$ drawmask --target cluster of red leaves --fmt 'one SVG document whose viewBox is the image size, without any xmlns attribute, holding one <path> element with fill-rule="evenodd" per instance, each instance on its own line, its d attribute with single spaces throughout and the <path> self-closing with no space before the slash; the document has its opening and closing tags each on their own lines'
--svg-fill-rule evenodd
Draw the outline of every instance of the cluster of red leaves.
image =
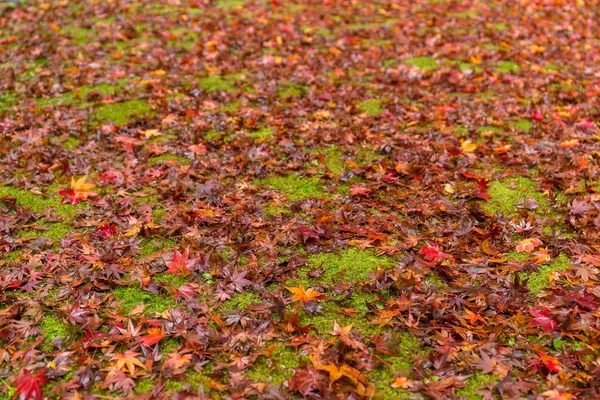
<svg viewBox="0 0 600 400">
<path fill-rule="evenodd" d="M 138 398 L 361 398 L 411 395 L 444 398 L 460 397 L 474 375 L 490 378 L 476 392 L 485 397 L 566 399 L 600 397 L 599 333 L 600 199 L 597 186 L 599 150 L 598 5 L 590 1 L 552 1 L 436 2 L 432 1 L 314 2 L 176 0 L 167 2 L 49 2 L 19 7 L 0 16 L 0 170 L 0 383 L 0 394 L 23 398 L 126 396 L 137 392 Z M 389 261 L 358 280 L 347 270 L 330 277 L 330 266 L 309 264 L 310 256 L 356 248 Z M 515 177 L 528 177 L 548 205 L 542 208 L 536 199 L 522 198 L 508 214 L 490 212 L 493 182 L 508 182 Z M 261 179 L 292 174 L 311 190 L 271 186 Z M 570 260 L 565 269 L 547 269 L 559 256 Z M 294 354 L 287 367 L 276 355 L 283 349 Z M 533 278 L 548 283 L 537 293 L 531 292 Z M 105 120 L 115 108 L 126 115 Z M 124 292 L 140 304 L 128 304 Z M 145 103 L 150 112 L 135 113 Z"/>
</svg>

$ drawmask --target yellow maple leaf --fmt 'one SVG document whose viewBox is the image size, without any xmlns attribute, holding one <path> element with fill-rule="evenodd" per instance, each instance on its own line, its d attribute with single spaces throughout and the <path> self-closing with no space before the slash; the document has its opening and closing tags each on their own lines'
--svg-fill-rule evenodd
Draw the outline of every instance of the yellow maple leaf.
<svg viewBox="0 0 600 400">
<path fill-rule="evenodd" d="M 461 148 L 464 153 L 470 153 L 476 150 L 477 146 L 477 145 L 470 140 L 465 140 L 467 141 L 463 141 L 461 145 Z"/>
<path fill-rule="evenodd" d="M 92 192 L 89 190 L 97 185 L 95 185 L 90 183 L 86 183 L 87 178 L 87 174 L 77 180 L 71 177 L 71 188 L 75 193 L 79 200 L 86 200 L 88 197 L 97 195 L 97 192 Z"/>
<path fill-rule="evenodd" d="M 132 376 L 135 372 L 135 367 L 138 366 L 142 368 L 142 369 L 146 369 L 145 365 L 138 359 L 136 357 L 140 354 L 133 351 L 128 351 L 121 354 L 116 354 L 112 359 L 112 361 L 116 361 L 116 368 L 120 370 L 129 372 Z"/>
<path fill-rule="evenodd" d="M 156 129 L 145 129 L 147 130 L 140 131 L 140 134 L 144 135 L 146 139 L 148 139 L 154 137 L 161 136 L 163 133 Z"/>
</svg>

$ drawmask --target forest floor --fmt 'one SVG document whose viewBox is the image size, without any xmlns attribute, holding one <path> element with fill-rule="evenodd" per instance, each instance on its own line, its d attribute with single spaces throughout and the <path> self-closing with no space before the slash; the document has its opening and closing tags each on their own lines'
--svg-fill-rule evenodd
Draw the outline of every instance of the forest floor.
<svg viewBox="0 0 600 400">
<path fill-rule="evenodd" d="M 37 1 L 5 10 L 0 26 L 0 398 L 228 398 L 471 399 L 518 398 L 562 400 L 600 398 L 600 186 L 598 161 L 600 157 L 600 6 L 591 1 L 323 1 L 243 0 L 98 1 Z"/>
</svg>

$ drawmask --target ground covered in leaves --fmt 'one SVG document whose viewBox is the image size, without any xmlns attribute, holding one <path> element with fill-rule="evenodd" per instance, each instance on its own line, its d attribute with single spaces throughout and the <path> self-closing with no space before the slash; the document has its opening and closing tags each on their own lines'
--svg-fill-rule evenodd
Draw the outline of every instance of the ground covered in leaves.
<svg viewBox="0 0 600 400">
<path fill-rule="evenodd" d="M 0 398 L 240 398 L 465 399 L 496 398 L 592 399 L 600 397 L 599 181 L 600 135 L 600 33 L 597 2 L 575 1 L 312 1 L 172 0 L 163 2 L 145 1 L 28 2 L 0 16 Z"/>
</svg>

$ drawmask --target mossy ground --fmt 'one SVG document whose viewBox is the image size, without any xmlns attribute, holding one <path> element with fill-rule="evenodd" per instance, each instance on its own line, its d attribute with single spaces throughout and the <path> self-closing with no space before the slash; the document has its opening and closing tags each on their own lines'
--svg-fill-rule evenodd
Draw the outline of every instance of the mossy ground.
<svg viewBox="0 0 600 400">
<path fill-rule="evenodd" d="M 127 287 L 120 287 L 113 290 L 114 300 L 120 302 L 120 307 L 123 311 L 125 315 L 129 314 L 136 306 L 144 304 L 145 308 L 144 313 L 148 315 L 155 313 L 162 313 L 176 306 L 174 298 L 171 294 L 157 294 L 148 292 L 137 286 L 131 286 Z"/>
<path fill-rule="evenodd" d="M 391 257 L 383 256 L 378 257 L 372 251 L 350 248 L 336 253 L 322 253 L 309 255 L 309 267 L 300 271 L 300 279 L 307 282 L 307 272 L 311 269 L 323 267 L 324 271 L 319 278 L 319 282 L 324 283 L 331 283 L 342 278 L 349 281 L 355 282 L 368 279 L 370 274 L 376 271 L 378 266 L 384 268 L 391 267 L 395 264 L 395 260 Z"/>
<path fill-rule="evenodd" d="M 129 100 L 124 102 L 104 104 L 95 109 L 95 117 L 99 123 L 107 123 L 111 122 L 120 126 L 125 125 L 130 122 L 134 118 L 153 114 L 152 110 L 147 102 L 143 100 L 136 99 L 134 100 Z"/>
<path fill-rule="evenodd" d="M 277 190 L 288 197 L 290 201 L 304 200 L 310 197 L 317 198 L 323 198 L 326 194 L 325 190 L 316 177 L 301 177 L 292 173 L 285 175 L 273 175 L 259 181 L 255 182 L 260 185 L 263 185 L 267 188 Z"/>
<path fill-rule="evenodd" d="M 431 69 L 435 68 L 439 65 L 438 64 L 437 60 L 431 57 L 428 57 L 425 56 L 421 57 L 416 57 L 408 58 L 404 60 L 404 63 L 415 67 L 421 69 Z"/>
<path fill-rule="evenodd" d="M 381 99 L 372 99 L 367 101 L 359 103 L 358 106 L 359 110 L 360 110 L 366 114 L 371 116 L 375 116 L 380 114 L 384 112 L 385 110 L 381 107 L 382 101 Z"/>
<path fill-rule="evenodd" d="M 490 213 L 502 213 L 506 215 L 512 215 L 518 210 L 517 206 L 523 201 L 531 198 L 537 202 L 538 208 L 534 211 L 540 215 L 550 210 L 550 203 L 546 195 L 537 190 L 538 184 L 530 178 L 522 177 L 515 177 L 490 182 L 487 192 L 490 196 L 490 200 L 484 204 L 484 209 Z"/>
<path fill-rule="evenodd" d="M 537 294 L 547 288 L 550 283 L 550 276 L 553 272 L 566 271 L 569 269 L 570 261 L 568 257 L 564 253 L 560 253 L 559 256 L 547 265 L 541 265 L 537 271 L 529 274 L 522 274 L 522 277 L 527 279 L 527 286 L 532 293 Z"/>
</svg>

